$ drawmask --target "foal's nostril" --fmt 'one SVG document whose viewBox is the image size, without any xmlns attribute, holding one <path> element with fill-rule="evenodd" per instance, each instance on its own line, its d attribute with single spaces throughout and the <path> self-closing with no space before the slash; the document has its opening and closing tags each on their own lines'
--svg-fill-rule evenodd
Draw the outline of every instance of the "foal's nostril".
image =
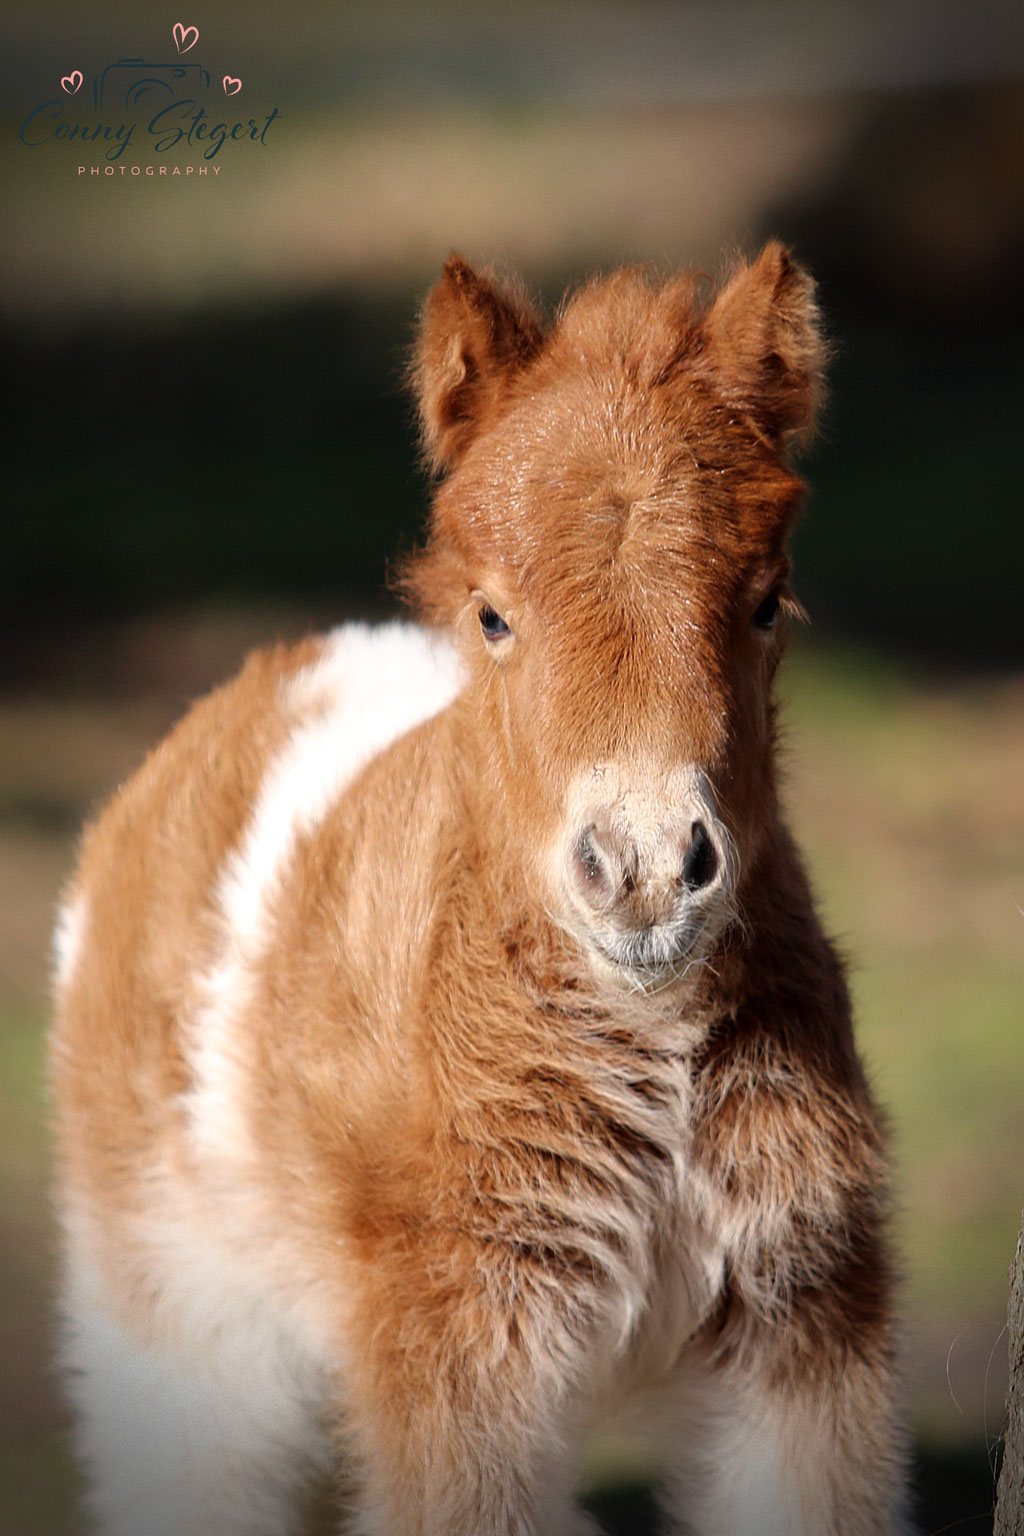
<svg viewBox="0 0 1024 1536">
<path fill-rule="evenodd" d="M 607 903 L 616 886 L 618 878 L 611 873 L 608 850 L 604 845 L 600 834 L 595 824 L 591 824 L 579 834 L 574 849 L 574 864 L 577 883 L 588 902 L 595 905 Z"/>
<path fill-rule="evenodd" d="M 707 886 L 714 879 L 718 869 L 718 857 L 709 834 L 703 822 L 698 820 L 692 824 L 690 844 L 684 859 L 682 875 L 683 883 L 688 890 L 697 891 Z"/>
<path fill-rule="evenodd" d="M 606 826 L 591 821 L 579 834 L 573 847 L 573 867 L 577 886 L 590 905 L 603 908 L 622 895 L 632 893 L 636 883 L 636 854 L 628 842 Z"/>
<path fill-rule="evenodd" d="M 602 875 L 602 867 L 592 834 L 595 829 L 591 826 L 584 829 L 577 840 L 576 853 L 582 873 L 588 882 L 596 881 Z"/>
<path fill-rule="evenodd" d="M 716 884 L 723 870 L 720 846 L 712 834 L 714 819 L 693 818 L 686 832 L 678 823 L 649 836 L 646 846 L 600 810 L 580 828 L 570 848 L 569 871 L 577 895 L 602 918 L 633 923 L 667 923 L 677 918 L 676 904 L 682 891 L 695 898 Z"/>
</svg>

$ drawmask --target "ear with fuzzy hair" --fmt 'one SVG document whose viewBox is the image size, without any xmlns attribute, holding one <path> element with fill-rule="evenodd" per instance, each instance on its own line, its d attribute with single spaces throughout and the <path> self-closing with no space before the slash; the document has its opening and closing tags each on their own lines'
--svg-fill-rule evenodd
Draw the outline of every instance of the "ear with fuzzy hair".
<svg viewBox="0 0 1024 1536">
<path fill-rule="evenodd" d="M 824 371 L 827 355 L 813 280 L 779 242 L 770 242 L 753 263 L 740 265 L 722 289 L 705 319 L 706 355 L 721 393 L 745 412 L 777 449 L 809 439 L 824 392 Z"/>
<path fill-rule="evenodd" d="M 490 410 L 499 402 L 512 375 L 536 354 L 543 338 L 539 319 L 524 295 L 475 272 L 460 256 L 451 255 L 424 305 L 412 374 L 420 412 L 424 450 L 433 470 L 448 469 L 460 456 Z"/>
</svg>

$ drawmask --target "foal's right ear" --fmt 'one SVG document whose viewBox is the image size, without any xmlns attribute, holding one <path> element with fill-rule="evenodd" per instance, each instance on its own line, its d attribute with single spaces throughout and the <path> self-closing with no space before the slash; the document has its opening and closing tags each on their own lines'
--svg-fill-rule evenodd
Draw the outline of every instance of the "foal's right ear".
<svg viewBox="0 0 1024 1536">
<path fill-rule="evenodd" d="M 718 296 L 704 323 L 711 345 L 709 356 L 723 394 L 742 408 L 776 447 L 799 446 L 811 433 L 824 388 L 824 371 L 827 355 L 813 281 L 782 244 L 772 240 L 751 264 L 740 264 Z"/>
<path fill-rule="evenodd" d="M 452 254 L 424 306 L 414 360 L 413 375 L 420 413 L 424 451 L 434 471 L 449 468 L 459 457 L 489 411 L 500 400 L 512 375 L 534 356 L 540 347 L 543 332 L 537 315 L 525 297 L 476 273 L 461 257 Z"/>
</svg>

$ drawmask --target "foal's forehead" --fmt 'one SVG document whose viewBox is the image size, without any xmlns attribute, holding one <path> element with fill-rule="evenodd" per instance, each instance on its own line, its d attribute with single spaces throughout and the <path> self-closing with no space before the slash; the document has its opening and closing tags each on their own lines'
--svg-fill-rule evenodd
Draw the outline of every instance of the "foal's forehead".
<svg viewBox="0 0 1024 1536">
<path fill-rule="evenodd" d="M 721 588 L 745 581 L 752 569 L 779 558 L 802 486 L 746 422 L 697 377 L 675 379 L 670 387 L 644 379 L 622 351 L 572 369 L 538 368 L 484 447 L 486 470 L 479 530 L 493 540 L 493 553 L 523 591 L 541 593 L 559 579 L 591 581 L 609 594 L 635 583 L 691 587 L 711 579 Z"/>
</svg>

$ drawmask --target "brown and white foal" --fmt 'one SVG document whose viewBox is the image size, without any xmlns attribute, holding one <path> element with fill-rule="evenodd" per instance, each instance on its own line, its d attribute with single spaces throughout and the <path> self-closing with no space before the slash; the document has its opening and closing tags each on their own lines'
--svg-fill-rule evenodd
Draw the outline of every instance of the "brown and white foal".
<svg viewBox="0 0 1024 1536">
<path fill-rule="evenodd" d="M 810 279 L 774 244 L 708 298 L 689 275 L 662 284 L 629 269 L 579 290 L 547 329 L 522 297 L 451 259 L 426 304 L 415 366 L 425 445 L 440 480 L 428 544 L 404 575 L 427 627 L 356 628 L 252 657 L 238 679 L 194 707 L 90 829 L 58 933 L 58 1014 L 52 1054 L 66 1257 L 64 1354 L 98 1530 L 118 1536 L 273 1536 L 293 1530 L 305 1478 L 337 1462 L 357 1472 L 352 1529 L 366 1536 L 576 1536 L 595 1527 L 573 1502 L 582 1443 L 611 1411 L 645 1425 L 664 1460 L 668 1528 L 696 1536 L 888 1536 L 906 1529 L 882 1137 L 853 1045 L 847 991 L 778 808 L 771 684 L 791 613 L 786 542 L 802 492 L 783 453 L 812 423 L 824 355 Z"/>
</svg>

